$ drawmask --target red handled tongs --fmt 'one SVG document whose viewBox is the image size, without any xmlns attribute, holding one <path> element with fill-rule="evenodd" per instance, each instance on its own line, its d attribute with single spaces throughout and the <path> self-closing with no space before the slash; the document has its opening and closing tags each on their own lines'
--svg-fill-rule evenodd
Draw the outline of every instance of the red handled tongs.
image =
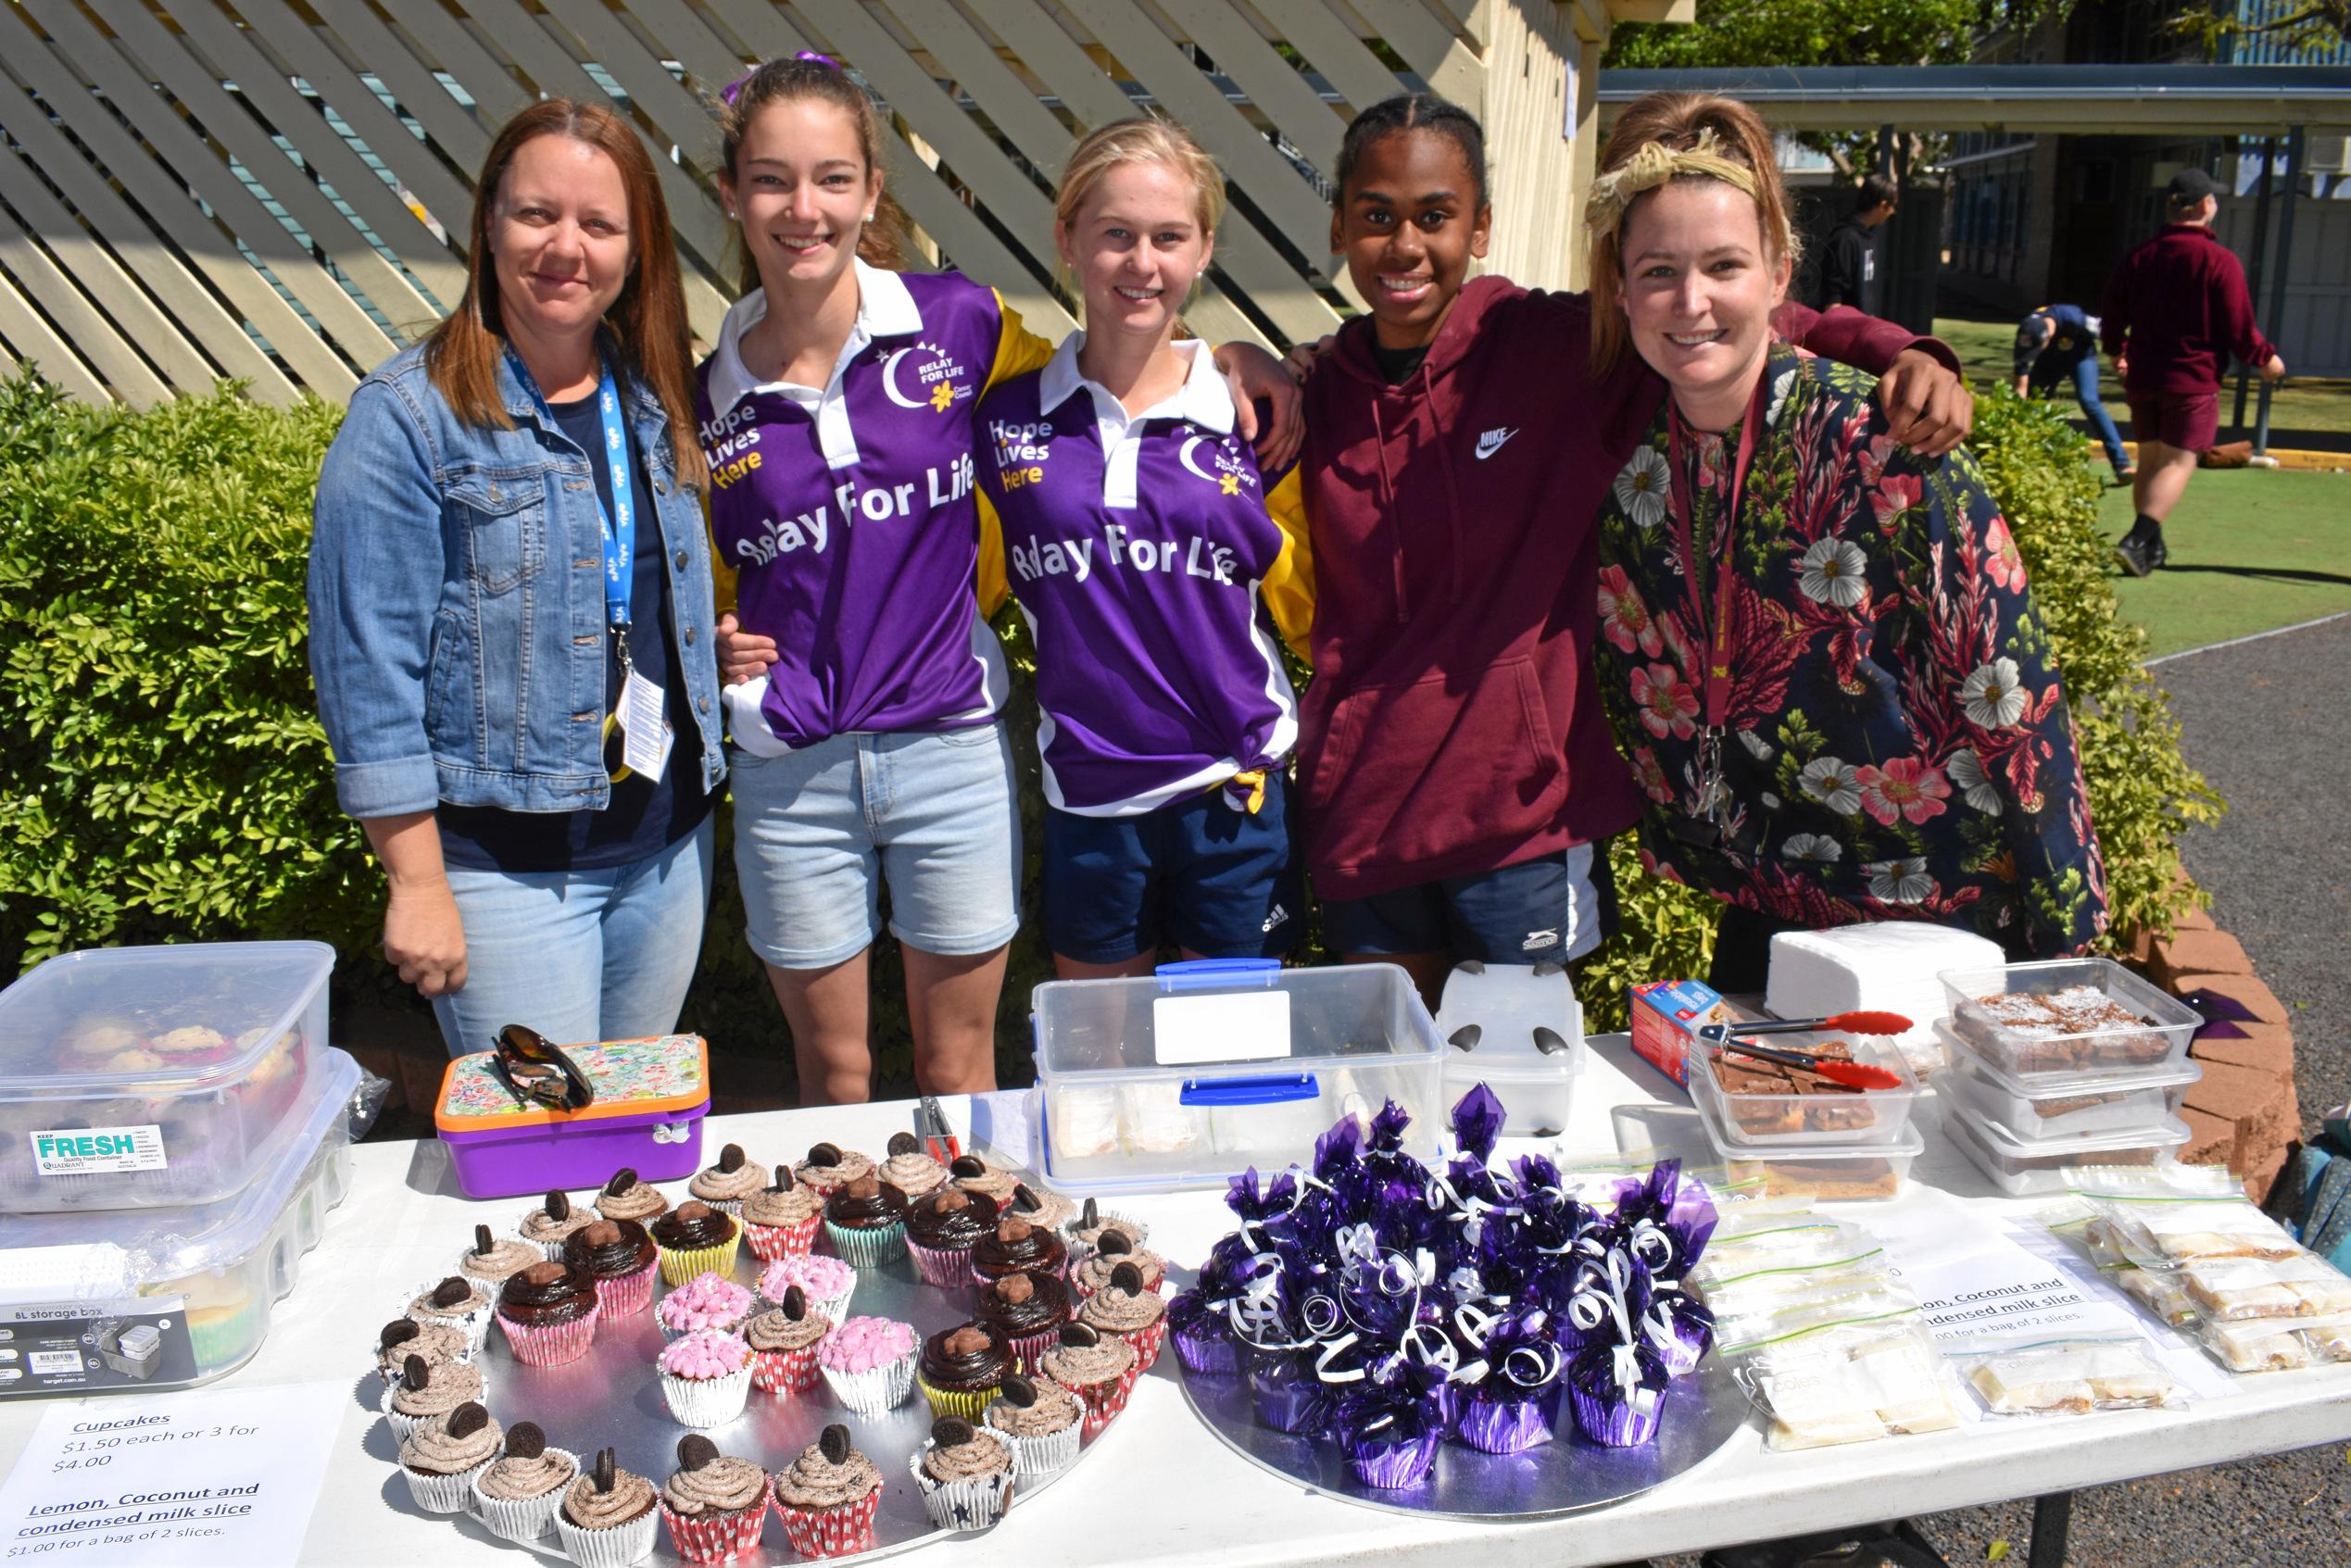
<svg viewBox="0 0 2351 1568">
<path fill-rule="evenodd" d="M 942 1164 L 949 1163 L 962 1152 L 942 1108 L 935 1096 L 920 1096 L 915 1118 L 917 1134 L 923 1140 L 929 1156 Z"/>
</svg>

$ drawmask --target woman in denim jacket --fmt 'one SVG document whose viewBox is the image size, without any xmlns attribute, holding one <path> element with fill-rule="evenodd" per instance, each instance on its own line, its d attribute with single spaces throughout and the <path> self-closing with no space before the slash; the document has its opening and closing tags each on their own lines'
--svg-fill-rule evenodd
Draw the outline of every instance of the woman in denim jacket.
<svg viewBox="0 0 2351 1568">
<path fill-rule="evenodd" d="M 383 938 L 386 955 L 433 1004 L 451 1053 L 484 1050 L 509 1022 L 569 1043 L 663 1033 L 673 1028 L 698 958 L 711 867 L 711 807 L 724 771 L 716 670 L 710 656 L 712 583 L 700 498 L 707 474 L 692 425 L 691 351 L 671 223 L 648 157 L 635 133 L 605 108 L 552 98 L 509 120 L 488 151 L 471 219 L 469 286 L 458 312 L 362 383 L 320 475 L 308 587 L 312 668 L 343 809 L 360 820 L 391 884 Z"/>
</svg>

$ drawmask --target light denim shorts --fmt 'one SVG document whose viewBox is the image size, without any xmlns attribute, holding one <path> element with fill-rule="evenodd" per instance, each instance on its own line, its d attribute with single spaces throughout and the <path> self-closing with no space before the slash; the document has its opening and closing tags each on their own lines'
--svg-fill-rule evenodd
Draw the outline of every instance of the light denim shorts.
<svg viewBox="0 0 2351 1568">
<path fill-rule="evenodd" d="M 943 957 L 985 954 L 1007 943 L 1018 929 L 1022 843 L 1010 743 L 999 722 L 939 733 L 850 733 L 781 756 L 761 758 L 730 746 L 730 780 L 735 807 L 734 853 L 745 901 L 748 943 L 765 962 L 783 969 L 822 969 L 844 961 L 866 948 L 881 932 L 880 894 L 886 880 L 891 904 L 890 933 L 911 947 Z"/>
</svg>

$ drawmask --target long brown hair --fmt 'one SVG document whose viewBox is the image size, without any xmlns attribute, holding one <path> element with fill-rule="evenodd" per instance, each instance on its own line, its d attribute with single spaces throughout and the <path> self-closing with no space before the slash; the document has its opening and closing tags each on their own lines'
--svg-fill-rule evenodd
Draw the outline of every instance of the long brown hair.
<svg viewBox="0 0 2351 1568">
<path fill-rule="evenodd" d="M 1637 99 L 1621 112 L 1599 157 L 1596 176 L 1605 176 L 1628 162 L 1641 149 L 1653 144 L 1682 152 L 1694 151 L 1711 131 L 1714 153 L 1747 169 L 1768 262 L 1785 257 L 1792 268 L 1799 249 L 1790 221 L 1787 197 L 1777 165 L 1772 132 L 1751 107 L 1718 94 L 1659 92 Z M 1590 353 L 1593 372 L 1605 375 L 1625 350 L 1629 333 L 1620 305 L 1624 285 L 1620 236 L 1639 196 L 1625 206 L 1615 223 L 1591 234 L 1590 244 Z"/>
<path fill-rule="evenodd" d="M 773 104 L 812 98 L 832 104 L 850 117 L 870 179 L 886 171 L 879 118 L 871 96 L 860 83 L 829 59 L 806 56 L 767 60 L 723 90 L 714 107 L 721 130 L 721 165 L 730 180 L 740 180 L 737 161 L 747 131 L 760 111 Z M 905 266 L 903 213 L 885 187 L 874 207 L 874 217 L 861 225 L 857 254 L 868 265 L 884 270 L 902 270 Z M 731 241 L 738 250 L 738 286 L 745 295 L 761 285 L 755 261 L 742 245 L 739 222 Z"/>
<path fill-rule="evenodd" d="M 518 113 L 497 132 L 482 167 L 470 223 L 466 287 L 458 309 L 440 322 L 424 342 L 424 359 L 432 383 L 461 420 L 476 426 L 510 429 L 513 423 L 498 387 L 497 368 L 507 334 L 489 236 L 511 162 L 523 145 L 545 134 L 569 136 L 610 157 L 621 175 L 627 200 L 635 264 L 603 322 L 626 374 L 640 379 L 657 395 L 668 419 L 672 454 L 681 483 L 700 487 L 708 473 L 696 434 L 691 389 L 692 351 L 673 224 L 650 157 L 637 134 L 610 109 L 578 100 L 550 97 Z"/>
</svg>

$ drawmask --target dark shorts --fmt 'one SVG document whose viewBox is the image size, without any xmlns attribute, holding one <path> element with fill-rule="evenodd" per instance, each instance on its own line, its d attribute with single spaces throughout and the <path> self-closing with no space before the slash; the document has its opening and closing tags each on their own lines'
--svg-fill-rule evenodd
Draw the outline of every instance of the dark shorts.
<svg viewBox="0 0 2351 1568">
<path fill-rule="evenodd" d="M 2134 438 L 2142 443 L 2152 440 L 2171 447 L 2201 453 L 2214 446 L 2218 430 L 2218 392 L 2186 395 L 2131 394 L 2129 403 Z"/>
<path fill-rule="evenodd" d="M 1341 956 L 1441 953 L 1453 962 L 1466 960 L 1517 964 L 1563 961 L 1589 951 L 1616 928 L 1616 903 L 1604 844 L 1586 846 L 1473 875 L 1421 884 L 1361 898 L 1322 901 L 1325 950 Z"/>
<path fill-rule="evenodd" d="M 1140 816 L 1098 819 L 1050 808 L 1045 812 L 1043 867 L 1044 927 L 1053 952 L 1086 963 L 1118 964 L 1171 942 L 1207 958 L 1278 957 L 1291 948 L 1303 925 L 1304 893 L 1286 808 L 1286 784 L 1276 770 L 1268 774 L 1264 799 L 1254 814 L 1235 809 L 1218 790 L 1191 796 Z"/>
</svg>

